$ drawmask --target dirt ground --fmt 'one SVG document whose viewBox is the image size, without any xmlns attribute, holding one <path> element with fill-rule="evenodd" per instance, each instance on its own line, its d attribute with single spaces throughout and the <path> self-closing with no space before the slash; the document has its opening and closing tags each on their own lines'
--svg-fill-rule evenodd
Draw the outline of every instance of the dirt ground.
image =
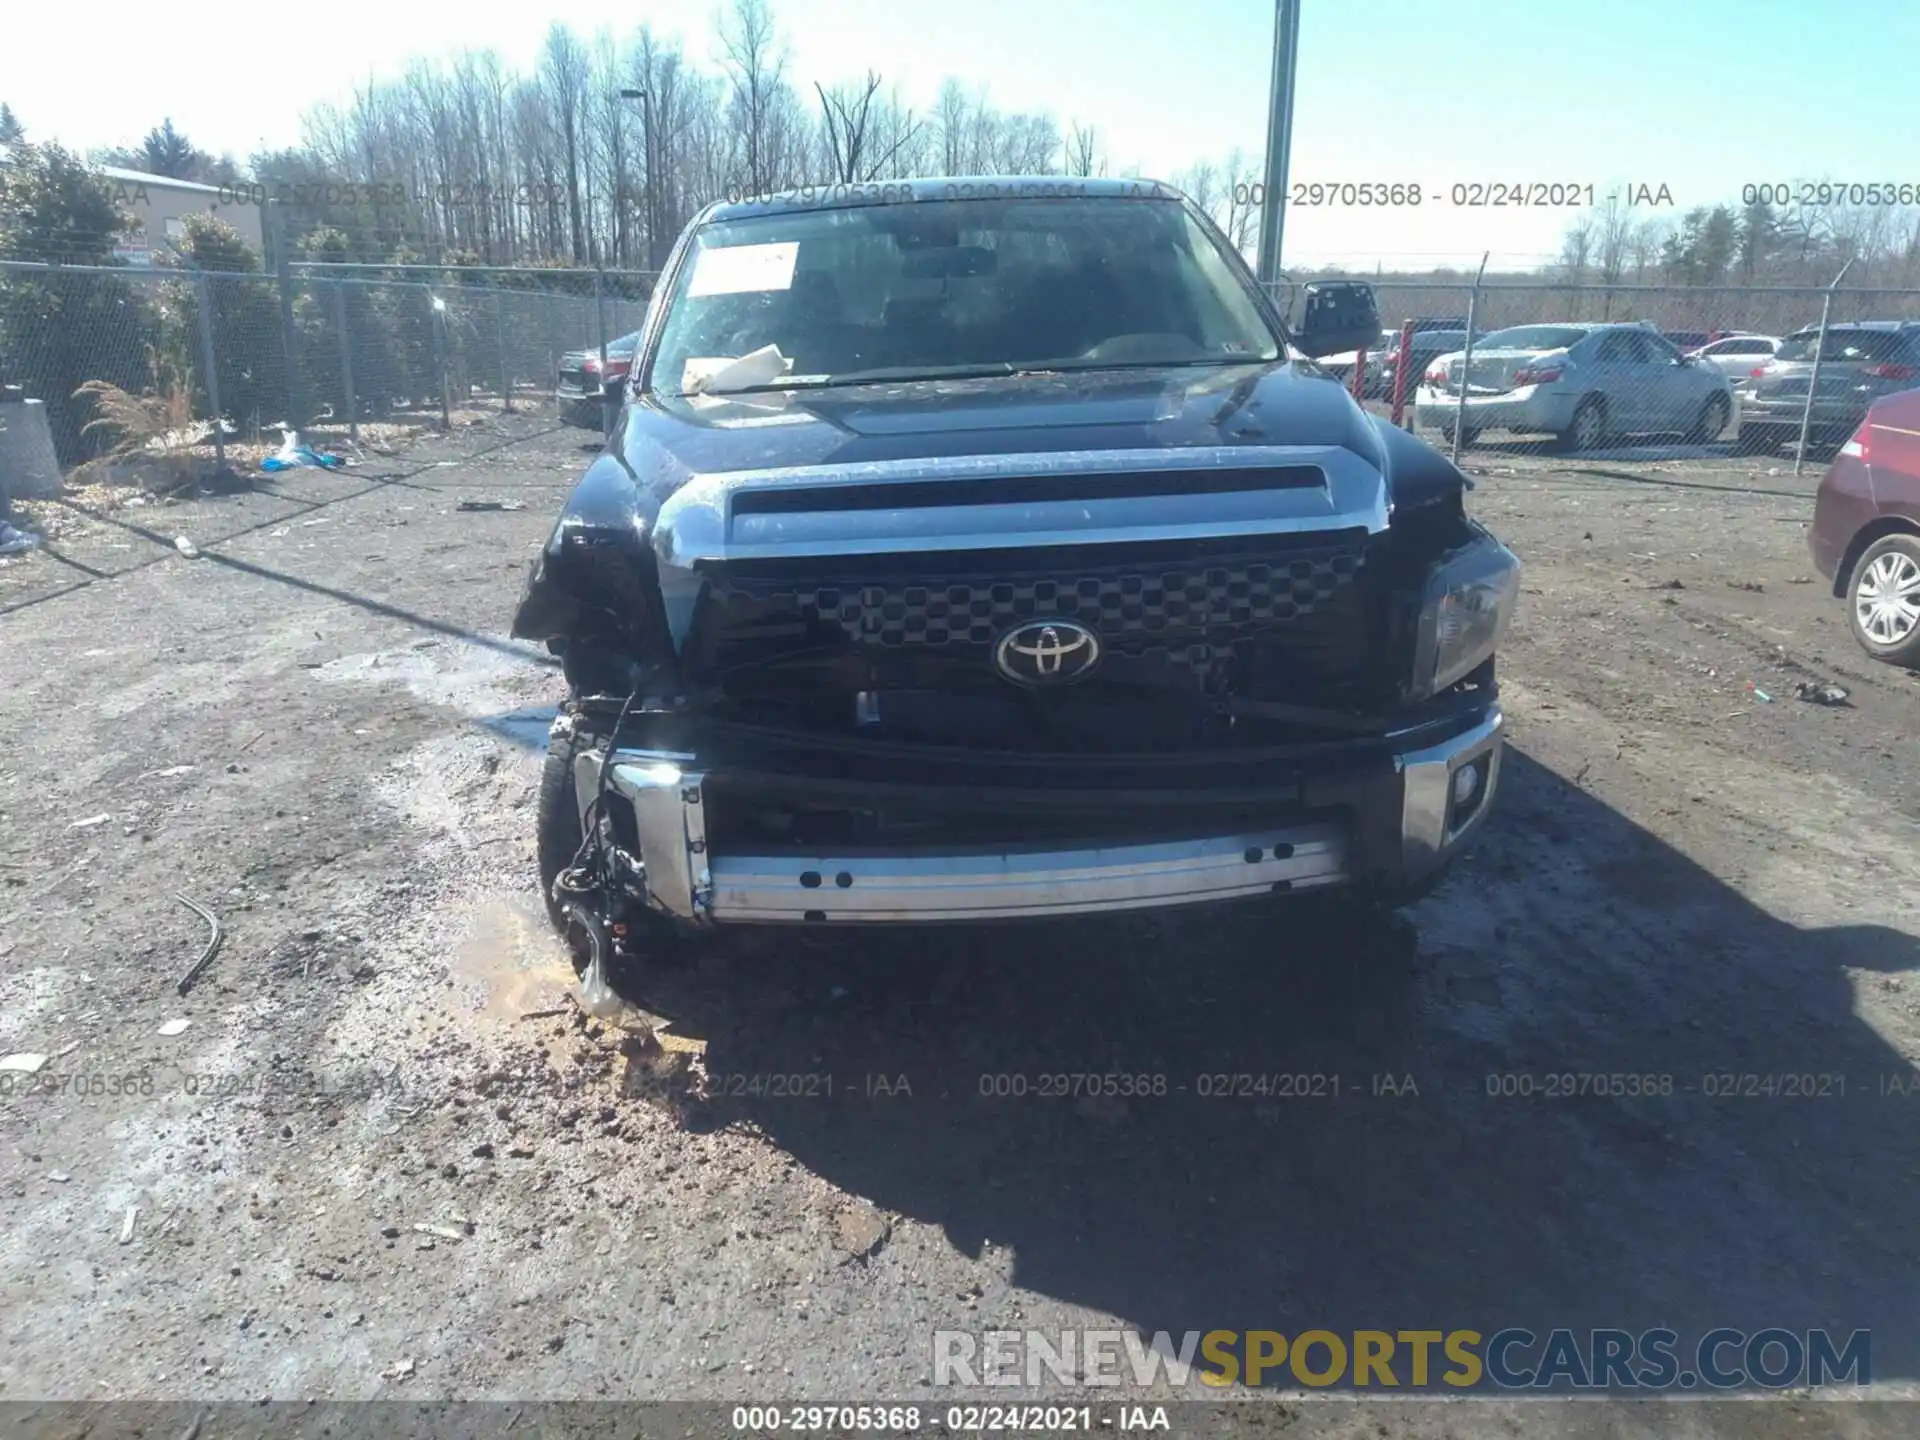
<svg viewBox="0 0 1920 1440">
<path fill-rule="evenodd" d="M 1920 1086 L 1907 1096 L 1920 1046 L 1918 680 L 1865 661 L 1804 551 L 1816 465 L 1796 481 L 1789 460 L 1545 458 L 1493 443 L 1470 452 L 1475 508 L 1527 564 L 1502 676 L 1512 734 L 1498 816 L 1448 884 L 1395 925 L 1211 911 L 890 939 L 753 939 L 648 983 L 660 1049 L 578 1019 L 534 890 L 532 791 L 560 680 L 544 654 L 503 638 L 527 567 L 595 437 L 528 415 L 465 425 L 338 473 L 293 472 L 244 493 L 93 512 L 41 505 L 52 543 L 0 571 L 0 1051 L 50 1055 L 39 1074 L 0 1076 L 0 1399 L 954 1399 L 931 1383 L 936 1329 L 1627 1329 L 1871 1329 L 1874 1392 L 1904 1397 L 1920 1379 Z M 1802 1397 L 1714 1410 L 1554 1409 L 1559 1433 L 1899 1434 L 1899 1419 Z M 1067 1072 L 1168 1076 L 1163 1099 L 990 1098 L 994 1077 Z M 1671 1075 L 1667 1098 L 1490 1096 L 1490 1075 Z M 1229 1071 L 1339 1076 L 1337 1098 L 1200 1098 L 1196 1077 Z M 1541 1431 L 1549 1413 L 1506 1404 L 1396 1417 L 1428 1434 Z M 1333 1403 L 1276 1409 L 1273 1433 L 1379 1434 L 1382 1412 Z M 1820 1098 L 1706 1095 L 1717 1074 L 1827 1076 Z M 175 991 L 207 936 L 181 894 L 218 912 L 225 943 L 187 995 Z M 833 1093 L 790 1098 L 729 1076 L 830 1075 Z M 1806 679 L 1845 686 L 1844 707 L 1794 699 Z M 463 513 L 463 499 L 525 506 Z"/>
</svg>

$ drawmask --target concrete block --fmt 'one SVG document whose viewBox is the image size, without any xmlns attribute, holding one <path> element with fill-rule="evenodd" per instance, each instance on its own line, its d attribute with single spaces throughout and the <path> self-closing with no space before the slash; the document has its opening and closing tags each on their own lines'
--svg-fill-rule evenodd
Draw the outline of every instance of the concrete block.
<svg viewBox="0 0 1920 1440">
<path fill-rule="evenodd" d="M 61 477 L 44 401 L 36 399 L 0 403 L 0 480 L 14 499 L 50 498 L 60 493 Z"/>
</svg>

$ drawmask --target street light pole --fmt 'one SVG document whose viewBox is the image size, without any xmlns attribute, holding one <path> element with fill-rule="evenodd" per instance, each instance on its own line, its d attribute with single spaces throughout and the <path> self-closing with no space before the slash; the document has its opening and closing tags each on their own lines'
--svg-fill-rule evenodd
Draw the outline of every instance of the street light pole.
<svg viewBox="0 0 1920 1440">
<path fill-rule="evenodd" d="M 658 233 L 657 176 L 654 163 L 653 144 L 654 125 L 651 110 L 650 90 L 643 88 L 624 88 L 619 92 L 622 99 L 639 99 L 642 103 L 643 117 L 643 163 L 645 167 L 647 184 L 645 212 L 648 241 L 647 252 L 649 269 L 657 272 L 659 267 L 658 254 Z"/>
<path fill-rule="evenodd" d="M 1290 154 L 1294 82 L 1298 44 L 1300 0 L 1276 0 L 1273 65 L 1270 87 L 1270 107 L 1257 260 L 1258 279 L 1271 289 L 1279 280 Z"/>
</svg>

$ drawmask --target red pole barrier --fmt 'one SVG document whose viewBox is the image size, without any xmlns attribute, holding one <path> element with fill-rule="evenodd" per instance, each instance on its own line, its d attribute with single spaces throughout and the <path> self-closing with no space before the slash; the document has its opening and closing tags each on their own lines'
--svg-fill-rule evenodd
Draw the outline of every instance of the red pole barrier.
<svg viewBox="0 0 1920 1440">
<path fill-rule="evenodd" d="M 1356 402 L 1364 402 L 1365 375 L 1368 358 L 1368 352 L 1364 347 L 1356 352 L 1356 360 L 1349 383 L 1349 390 Z"/>
<path fill-rule="evenodd" d="M 1408 380 L 1406 373 L 1413 333 L 1413 320 L 1404 321 L 1399 336 L 1392 389 L 1391 412 L 1391 423 L 1396 427 L 1401 427 L 1403 420 Z"/>
</svg>

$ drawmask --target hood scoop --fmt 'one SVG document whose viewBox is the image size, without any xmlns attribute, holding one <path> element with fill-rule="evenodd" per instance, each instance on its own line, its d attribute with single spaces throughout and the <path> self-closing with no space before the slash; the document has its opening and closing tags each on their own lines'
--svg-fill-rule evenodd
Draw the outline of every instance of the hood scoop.
<svg viewBox="0 0 1920 1440">
<path fill-rule="evenodd" d="M 911 482 L 802 488 L 747 489 L 733 497 L 733 516 L 791 514 L 883 509 L 920 509 L 965 506 L 1030 505 L 1064 501 L 1102 501 L 1166 496 L 1242 494 L 1292 488 L 1324 488 L 1327 476 L 1319 467 L 1299 465 L 1259 468 L 1166 471 L 1148 470 L 1125 474 L 1077 474 L 1046 476 L 1011 476 L 952 480 L 937 487 Z"/>
<path fill-rule="evenodd" d="M 730 560 L 1174 540 L 1357 529 L 1372 534 L 1387 529 L 1390 508 L 1384 477 L 1366 458 L 1340 446 L 1242 445 L 1165 451 L 1095 450 L 886 461 L 698 475 L 662 505 L 652 539 L 662 565 L 683 570 Z"/>
</svg>

